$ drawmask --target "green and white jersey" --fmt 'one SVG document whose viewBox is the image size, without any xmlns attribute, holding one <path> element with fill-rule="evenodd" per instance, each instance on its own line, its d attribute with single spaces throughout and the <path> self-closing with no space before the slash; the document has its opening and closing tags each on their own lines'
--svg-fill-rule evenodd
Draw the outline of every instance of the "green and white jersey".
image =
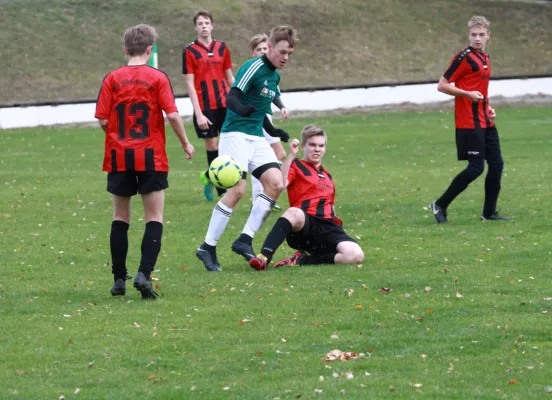
<svg viewBox="0 0 552 400">
<path fill-rule="evenodd" d="M 280 92 L 278 86 L 280 79 L 279 73 L 265 55 L 247 61 L 241 66 L 237 74 L 233 87 L 240 89 L 243 93 L 241 100 L 242 105 L 251 105 L 255 107 L 256 111 L 248 117 L 243 117 L 236 113 L 228 109 L 221 133 L 236 132 L 264 139 L 263 131 L 262 127 L 265 115 L 271 113 L 271 106 L 275 97 L 280 96 Z"/>
</svg>

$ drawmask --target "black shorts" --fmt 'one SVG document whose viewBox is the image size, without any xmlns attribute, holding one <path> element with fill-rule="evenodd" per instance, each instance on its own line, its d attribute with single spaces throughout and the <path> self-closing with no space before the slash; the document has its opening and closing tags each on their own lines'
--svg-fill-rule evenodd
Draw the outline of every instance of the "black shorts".
<svg viewBox="0 0 552 400">
<path fill-rule="evenodd" d="M 356 241 L 346 234 L 342 227 L 338 225 L 331 220 L 312 216 L 307 214 L 303 211 L 305 215 L 305 224 L 301 230 L 297 232 L 293 232 L 288 235 L 286 239 L 289 246 L 297 250 L 304 250 L 312 254 L 313 253 L 323 254 L 337 251 L 337 244 L 347 241 L 356 243 Z"/>
<path fill-rule="evenodd" d="M 210 120 L 212 124 L 207 131 L 202 130 L 197 124 L 196 116 L 194 112 L 193 116 L 193 122 L 196 132 L 198 138 L 203 139 L 208 138 L 217 137 L 222 128 L 226 115 L 226 108 L 221 108 L 214 110 L 203 110 L 203 115 Z"/>
<path fill-rule="evenodd" d="M 494 126 L 487 128 L 465 129 L 456 129 L 456 141 L 458 160 L 481 159 L 485 159 L 486 155 L 486 149 L 490 142 L 499 136 L 496 127 Z"/>
<path fill-rule="evenodd" d="M 157 191 L 163 190 L 169 187 L 168 182 L 168 172 L 163 172 L 147 171 L 143 172 L 133 171 L 128 171 L 124 172 L 109 172 L 107 178 L 107 191 L 115 195 L 125 197 L 130 197 L 138 194 L 145 194 Z"/>
</svg>

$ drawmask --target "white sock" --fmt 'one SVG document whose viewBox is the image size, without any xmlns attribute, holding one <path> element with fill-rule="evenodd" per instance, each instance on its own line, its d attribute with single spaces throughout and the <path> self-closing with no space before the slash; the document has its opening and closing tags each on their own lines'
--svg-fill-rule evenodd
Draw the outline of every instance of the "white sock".
<svg viewBox="0 0 552 400">
<path fill-rule="evenodd" d="M 262 192 L 263 188 L 262 183 L 258 179 L 253 176 L 251 176 L 252 188 L 252 202 L 254 203 L 258 195 Z"/>
<path fill-rule="evenodd" d="M 261 227 L 270 214 L 275 203 L 275 201 L 266 195 L 262 191 L 258 196 L 254 202 L 250 215 L 242 232 L 243 233 L 253 238 L 255 234 Z"/>
<path fill-rule="evenodd" d="M 216 246 L 217 243 L 224 231 L 232 214 L 233 209 L 228 207 L 219 201 L 214 208 L 205 239 L 205 243 L 212 246 Z"/>
</svg>

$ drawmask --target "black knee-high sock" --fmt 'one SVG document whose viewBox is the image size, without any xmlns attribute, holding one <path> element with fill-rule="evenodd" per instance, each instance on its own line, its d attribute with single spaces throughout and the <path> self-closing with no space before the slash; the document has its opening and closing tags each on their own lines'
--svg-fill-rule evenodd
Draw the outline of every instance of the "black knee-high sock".
<svg viewBox="0 0 552 400">
<path fill-rule="evenodd" d="M 454 178 L 452 182 L 448 188 L 436 202 L 439 206 L 446 209 L 453 200 L 468 187 L 468 185 L 480 176 L 484 170 L 484 159 L 473 159 L 468 161 L 468 166 Z"/>
<path fill-rule="evenodd" d="M 138 271 L 143 273 L 148 279 L 155 266 L 161 247 L 161 242 L 163 230 L 163 224 L 156 221 L 151 221 L 146 223 L 146 227 L 142 242 L 141 249 L 142 255 L 140 265 Z"/>
<path fill-rule="evenodd" d="M 209 167 L 212 161 L 218 157 L 218 150 L 206 150 L 208 166 L 207 171 L 207 177 L 209 177 Z"/>
<path fill-rule="evenodd" d="M 218 157 L 218 150 L 206 150 L 207 154 L 207 159 L 209 167 L 211 163 L 211 162 Z M 219 196 L 222 196 L 225 192 L 226 194 L 226 190 L 222 189 L 216 187 L 217 192 Z M 207 173 L 206 174 L 209 179 L 209 169 L 207 169 Z"/>
<path fill-rule="evenodd" d="M 274 226 L 267 237 L 263 245 L 261 252 L 266 258 L 270 261 L 278 247 L 283 243 L 286 238 L 292 231 L 292 226 L 290 222 L 286 218 L 280 217 L 276 222 Z"/>
<path fill-rule="evenodd" d="M 501 177 L 502 173 L 503 163 L 499 163 L 498 166 L 490 164 L 487 174 L 485 182 L 485 199 L 483 211 L 483 216 L 489 218 L 496 210 L 498 197 L 500 192 L 501 186 Z"/>
<path fill-rule="evenodd" d="M 304 256 L 301 260 L 300 265 L 308 265 L 331 264 L 335 264 L 335 257 L 337 253 L 333 252 L 331 253 L 313 254 Z"/>
<path fill-rule="evenodd" d="M 121 278 L 125 278 L 127 274 L 126 264 L 126 260 L 128 249 L 128 236 L 129 224 L 119 220 L 112 221 L 110 237 L 110 247 L 112 259 L 112 272 L 114 276 L 114 280 Z"/>
</svg>

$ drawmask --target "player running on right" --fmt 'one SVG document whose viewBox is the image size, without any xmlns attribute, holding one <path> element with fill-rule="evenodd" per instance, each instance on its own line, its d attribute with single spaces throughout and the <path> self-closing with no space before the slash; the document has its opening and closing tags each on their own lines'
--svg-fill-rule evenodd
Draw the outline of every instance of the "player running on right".
<svg viewBox="0 0 552 400">
<path fill-rule="evenodd" d="M 456 55 L 439 82 L 437 90 L 455 97 L 456 141 L 458 160 L 468 160 L 468 166 L 455 177 L 446 191 L 429 206 L 434 215 L 437 223 L 448 223 L 447 208 L 458 195 L 483 173 L 486 159 L 488 166 L 488 170 L 485 181 L 485 200 L 480 220 L 511 220 L 497 213 L 497 201 L 501 186 L 501 179 L 504 163 L 501 152 L 497 128 L 494 123 L 496 111 L 488 105 L 488 89 L 491 72 L 489 56 L 485 51 L 485 46 L 490 37 L 490 23 L 484 16 L 474 16 L 468 23 L 468 37 L 470 45 Z"/>
</svg>

